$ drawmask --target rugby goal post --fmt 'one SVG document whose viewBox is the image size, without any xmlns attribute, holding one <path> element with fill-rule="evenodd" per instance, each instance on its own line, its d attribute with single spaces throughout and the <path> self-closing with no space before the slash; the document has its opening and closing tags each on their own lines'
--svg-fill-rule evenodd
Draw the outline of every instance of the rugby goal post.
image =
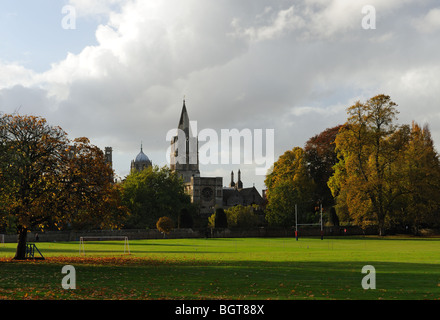
<svg viewBox="0 0 440 320">
<path fill-rule="evenodd" d="M 298 213 L 297 204 L 295 204 L 295 237 L 297 242 L 298 240 L 298 226 L 315 226 L 320 225 L 320 230 L 321 240 L 323 240 L 323 213 L 322 204 L 320 204 L 320 221 L 319 223 L 315 223 L 307 224 L 298 223 Z"/>
<path fill-rule="evenodd" d="M 124 254 L 130 254 L 130 250 L 128 237 L 126 236 L 81 236 L 79 240 L 79 254 L 81 255 L 85 255 L 85 243 L 88 241 L 106 241 L 119 240 L 123 240 L 124 242 Z"/>
</svg>

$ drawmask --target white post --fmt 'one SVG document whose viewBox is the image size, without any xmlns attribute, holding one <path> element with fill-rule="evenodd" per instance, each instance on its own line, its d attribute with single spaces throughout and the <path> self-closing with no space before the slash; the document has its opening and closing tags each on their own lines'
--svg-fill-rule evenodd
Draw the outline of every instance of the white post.
<svg viewBox="0 0 440 320">
<path fill-rule="evenodd" d="M 124 253 L 125 255 L 127 250 L 129 255 L 130 253 L 131 255 L 130 251 L 128 238 L 127 235 L 124 239 Z"/>
<path fill-rule="evenodd" d="M 297 204 L 295 204 L 295 233 L 296 241 L 298 241 L 298 230 L 297 215 Z"/>
<path fill-rule="evenodd" d="M 84 241 L 83 237 L 80 237 L 79 250 L 79 255 L 81 255 L 81 247 L 84 255 L 85 255 L 84 242 Z"/>
<path fill-rule="evenodd" d="M 323 240 L 323 221 L 322 212 L 323 214 L 322 204 L 320 204 L 320 208 L 321 222 L 321 240 Z"/>
</svg>

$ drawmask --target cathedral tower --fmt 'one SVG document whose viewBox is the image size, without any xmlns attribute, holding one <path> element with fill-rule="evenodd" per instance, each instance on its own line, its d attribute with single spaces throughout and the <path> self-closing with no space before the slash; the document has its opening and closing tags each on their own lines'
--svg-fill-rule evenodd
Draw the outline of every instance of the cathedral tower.
<svg viewBox="0 0 440 320">
<path fill-rule="evenodd" d="M 105 147 L 105 149 L 104 154 L 106 163 L 108 163 L 112 168 L 112 147 Z"/>
<path fill-rule="evenodd" d="M 132 160 L 130 170 L 130 172 L 140 172 L 145 169 L 152 166 L 152 162 L 151 161 L 148 157 L 143 151 L 143 148 L 141 143 L 141 148 L 139 154 L 136 156 L 135 160 Z"/>
<path fill-rule="evenodd" d="M 198 150 L 198 141 L 197 136 L 193 136 L 190 125 L 188 113 L 186 107 L 185 100 L 183 100 L 183 105 L 178 126 L 178 134 L 172 139 L 171 143 L 170 166 L 171 170 L 177 172 L 182 176 L 185 183 L 191 182 L 191 177 L 200 177 Z"/>
<path fill-rule="evenodd" d="M 200 216 L 207 218 L 213 214 L 216 207 L 222 205 L 223 199 L 223 177 L 201 177 L 199 169 L 198 140 L 196 133 L 191 131 L 191 125 L 186 107 L 184 99 L 180 117 L 177 136 L 173 137 L 171 142 L 170 165 L 170 169 L 182 176 L 184 181 L 185 193 L 189 195 L 192 203 L 197 203 Z"/>
</svg>

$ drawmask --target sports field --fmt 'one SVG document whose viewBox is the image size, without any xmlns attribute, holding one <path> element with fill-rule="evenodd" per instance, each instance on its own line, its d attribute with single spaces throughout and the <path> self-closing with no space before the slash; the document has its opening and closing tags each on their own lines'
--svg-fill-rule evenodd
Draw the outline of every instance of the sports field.
<svg viewBox="0 0 440 320">
<path fill-rule="evenodd" d="M 211 239 L 183 239 L 129 240 L 130 255 L 124 253 L 124 241 L 98 241 L 85 243 L 85 255 L 79 254 L 79 242 L 37 243 L 38 247 L 46 259 L 34 261 L 11 261 L 17 245 L 8 243 L 0 247 L 0 299 L 231 299 L 235 300 L 292 299 L 418 299 L 440 299 L 440 238 L 367 237 L 348 238 L 300 238 L 298 242 L 293 238 Z M 76 272 L 76 290 L 64 290 L 61 284 L 64 275 L 61 270 L 64 265 L 73 265 Z M 367 275 L 361 272 L 364 265 L 375 267 L 376 289 L 363 290 L 362 279 Z"/>
</svg>

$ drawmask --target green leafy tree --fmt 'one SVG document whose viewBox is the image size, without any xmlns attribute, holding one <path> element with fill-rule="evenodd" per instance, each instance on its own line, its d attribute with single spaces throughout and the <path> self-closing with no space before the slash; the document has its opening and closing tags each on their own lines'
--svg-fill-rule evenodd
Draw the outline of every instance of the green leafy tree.
<svg viewBox="0 0 440 320">
<path fill-rule="evenodd" d="M 257 214 L 255 214 L 254 210 L 254 206 L 246 206 L 239 205 L 231 207 L 225 210 L 229 227 L 235 227 L 244 228 L 253 227 L 257 226 L 259 222 L 259 218 Z"/>
<path fill-rule="evenodd" d="M 295 219 L 295 204 L 302 205 L 313 202 L 313 196 L 315 188 L 315 184 L 312 179 L 308 170 L 304 150 L 296 146 L 293 150 L 287 151 L 275 162 L 272 171 L 266 176 L 265 183 L 267 187 L 267 197 L 268 203 L 266 207 L 266 219 L 270 225 L 276 225 L 293 226 Z"/>
<path fill-rule="evenodd" d="M 178 223 L 178 227 L 181 228 L 192 228 L 194 224 L 193 218 L 190 211 L 187 207 L 185 207 L 181 209 L 179 216 Z"/>
<path fill-rule="evenodd" d="M 212 215 L 208 217 L 208 228 L 215 228 L 215 223 L 216 213 L 213 213 Z"/>
<path fill-rule="evenodd" d="M 337 214 L 336 213 L 336 209 L 333 207 L 330 208 L 329 217 L 329 221 L 330 225 L 337 226 L 339 226 L 339 218 Z"/>
<path fill-rule="evenodd" d="M 130 228 L 155 228 L 156 222 L 161 216 L 168 216 L 177 222 L 179 212 L 190 205 L 190 197 L 184 191 L 184 185 L 181 178 L 167 167 L 152 166 L 145 169 L 140 172 L 132 172 L 123 183 L 122 188 L 122 199 L 125 206 L 130 210 L 130 216 L 124 222 L 125 227 Z"/>
<path fill-rule="evenodd" d="M 215 212 L 215 221 L 214 219 L 215 228 L 228 228 L 228 223 L 226 214 L 223 208 L 217 208 Z"/>
</svg>

